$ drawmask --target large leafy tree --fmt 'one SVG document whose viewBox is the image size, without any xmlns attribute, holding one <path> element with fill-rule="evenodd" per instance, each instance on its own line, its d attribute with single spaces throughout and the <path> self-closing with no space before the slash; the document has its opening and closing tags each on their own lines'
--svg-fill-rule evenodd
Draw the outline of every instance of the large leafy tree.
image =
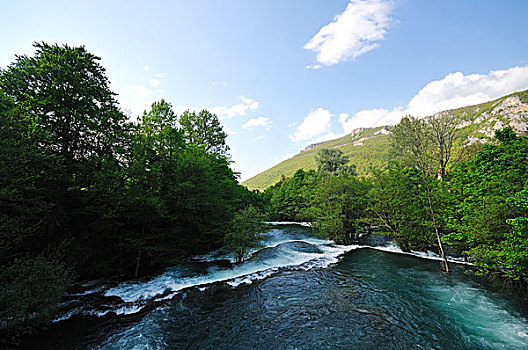
<svg viewBox="0 0 528 350">
<path fill-rule="evenodd" d="M 254 207 L 251 205 L 240 210 L 234 215 L 229 232 L 228 232 L 224 238 L 224 246 L 235 258 L 237 262 L 242 262 L 246 256 L 250 248 L 257 248 L 261 243 L 262 238 L 261 233 L 263 233 L 265 229 L 265 225 L 263 223 L 264 216 Z"/>
<path fill-rule="evenodd" d="M 35 223 L 22 229 L 32 251 L 36 251 L 55 246 L 60 242 L 76 242 L 71 248 L 80 254 L 70 263 L 82 265 L 91 259 L 85 247 L 93 235 L 106 231 L 107 227 L 103 218 L 109 204 L 104 200 L 116 197 L 107 195 L 118 181 L 119 159 L 126 142 L 125 116 L 121 113 L 98 57 L 94 56 L 84 48 L 36 43 L 34 56 L 17 56 L 15 62 L 0 72 L 0 89 L 11 104 L 9 112 L 2 115 L 4 131 L 10 135 L 1 141 L 11 144 L 9 152 L 17 152 L 18 156 L 10 155 L 10 164 L 4 169 L 14 174 L 4 188 L 10 189 L 11 195 L 0 198 L 0 205 L 10 207 L 10 218 L 20 218 L 22 222 Z M 19 206 L 13 199 L 19 198 L 26 203 Z"/>
<path fill-rule="evenodd" d="M 26 290 L 44 291 L 42 295 L 26 293 L 27 297 L 20 297 L 8 311 L 8 317 L 13 317 L 13 325 L 23 327 L 29 323 L 28 313 L 41 313 L 34 319 L 46 319 L 47 310 L 58 300 L 71 281 L 71 275 L 66 266 L 79 268 L 92 260 L 94 248 L 102 245 L 87 245 L 86 242 L 98 242 L 93 238 L 106 230 L 103 216 L 108 207 L 99 194 L 107 192 L 119 166 L 118 155 L 125 142 L 124 116 L 120 111 L 97 57 L 89 53 L 83 48 L 37 43 L 34 57 L 17 56 L 16 61 L 0 72 L 0 204 L 0 264 L 6 271 L 0 276 L 2 287 L 0 298 L 10 304 L 11 293 L 23 285 Z"/>
<path fill-rule="evenodd" d="M 24 237 L 17 241 L 35 252 L 69 240 L 74 235 L 88 239 L 84 233 L 97 232 L 103 228 L 89 227 L 106 211 L 97 188 L 105 191 L 119 166 L 118 155 L 125 142 L 125 117 L 120 111 L 103 69 L 98 62 L 99 58 L 87 52 L 84 47 L 57 46 L 37 42 L 35 56 L 17 56 L 15 62 L 0 72 L 0 89 L 2 97 L 2 147 L 5 151 L 0 160 L 5 164 L 0 204 L 8 218 L 2 222 L 14 228 L 4 232 Z M 10 225 L 13 220 L 23 224 Z"/>
<path fill-rule="evenodd" d="M 445 237 L 446 241 L 456 243 L 474 258 L 482 273 L 488 274 L 505 268 L 505 261 L 511 257 L 503 256 L 499 258 L 493 251 L 507 252 L 506 246 L 511 245 L 512 253 L 524 237 L 520 232 L 526 212 L 522 199 L 528 180 L 528 138 L 516 136 L 512 129 L 508 127 L 503 130 L 496 131 L 495 137 L 498 144 L 488 144 L 472 159 L 456 168 L 452 176 L 452 192 L 455 196 L 456 204 L 450 218 L 450 227 L 455 231 Z M 508 273 L 516 274 L 508 268 Z"/>
<path fill-rule="evenodd" d="M 348 165 L 349 161 L 348 157 L 344 155 L 342 151 L 338 149 L 329 149 L 325 148 L 320 150 L 316 155 L 316 161 L 318 166 L 318 170 L 331 173 L 332 175 L 336 175 L 346 173 L 351 175 L 355 175 L 355 165 Z"/>
<path fill-rule="evenodd" d="M 312 206 L 311 210 L 316 229 L 320 235 L 343 243 L 348 244 L 357 239 L 367 207 L 367 201 L 368 183 L 358 177 L 345 174 L 340 176 L 334 176 L 327 174 L 316 187 Z"/>
<path fill-rule="evenodd" d="M 30 121 L 37 127 L 41 128 L 40 143 L 55 154 L 60 156 L 68 176 L 68 184 L 73 183 L 83 185 L 88 182 L 92 171 L 100 169 L 104 161 L 115 154 L 118 145 L 122 139 L 121 126 L 127 118 L 119 110 L 114 94 L 110 89 L 104 68 L 99 64 L 99 58 L 86 50 L 83 46 L 77 47 L 50 45 L 43 43 L 35 43 L 36 52 L 33 57 L 17 56 L 16 61 L 0 73 L 0 88 L 14 101 L 16 118 Z"/>
<path fill-rule="evenodd" d="M 179 118 L 179 123 L 185 139 L 188 143 L 204 147 L 206 152 L 220 157 L 229 158 L 229 147 L 226 143 L 226 135 L 216 115 L 206 110 L 202 110 L 198 113 L 187 110 Z"/>
<path fill-rule="evenodd" d="M 405 116 L 394 129 L 392 136 L 392 144 L 393 152 L 405 163 L 418 169 L 421 174 L 421 180 L 426 190 L 427 201 L 435 233 L 440 254 L 443 260 L 445 271 L 449 273 L 449 267 L 443 246 L 439 225 L 435 211 L 434 197 L 431 183 L 434 179 L 436 172 L 435 166 L 433 160 L 433 155 L 435 151 L 435 146 L 432 128 L 423 119 L 419 119 L 411 116 Z"/>
<path fill-rule="evenodd" d="M 381 227 L 399 246 L 405 253 L 414 250 L 426 251 L 432 239 L 430 232 L 430 223 L 424 187 L 421 183 L 421 175 L 417 169 L 412 167 L 404 168 L 396 164 L 392 164 L 384 169 L 372 169 L 372 186 L 369 193 L 369 203 L 368 220 L 371 224 Z"/>
</svg>

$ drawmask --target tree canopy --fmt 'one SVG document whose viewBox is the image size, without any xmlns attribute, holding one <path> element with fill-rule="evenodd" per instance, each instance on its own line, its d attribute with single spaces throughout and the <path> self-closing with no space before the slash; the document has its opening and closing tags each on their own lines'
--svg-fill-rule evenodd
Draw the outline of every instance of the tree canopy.
<svg viewBox="0 0 528 350">
<path fill-rule="evenodd" d="M 0 319 L 8 320 L 6 332 L 16 334 L 48 321 L 65 291 L 75 279 L 94 278 L 116 275 L 122 277 L 144 275 L 150 271 L 171 265 L 188 256 L 220 247 L 237 211 L 251 204 L 260 204 L 257 195 L 237 184 L 237 175 L 231 170 L 226 135 L 216 115 L 204 110 L 197 114 L 188 112 L 178 117 L 173 111 L 171 104 L 164 100 L 156 102 L 135 122 L 131 122 L 120 109 L 99 59 L 84 48 L 36 43 L 34 56 L 17 56 L 15 62 L 0 72 L 0 222 L 0 306 Z M 37 312 L 40 316 L 29 319 L 28 315 Z"/>
</svg>

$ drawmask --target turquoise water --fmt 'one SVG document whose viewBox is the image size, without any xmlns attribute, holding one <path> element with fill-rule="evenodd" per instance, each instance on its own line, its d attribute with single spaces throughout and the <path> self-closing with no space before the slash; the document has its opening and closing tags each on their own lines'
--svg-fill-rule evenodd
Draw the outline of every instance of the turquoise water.
<svg viewBox="0 0 528 350">
<path fill-rule="evenodd" d="M 442 273 L 438 261 L 357 246 L 341 247 L 311 236 L 309 229 L 296 226 L 281 226 L 269 233 L 264 248 L 253 252 L 252 257 L 242 265 L 231 265 L 221 253 L 199 257 L 184 266 L 172 269 L 150 280 L 111 286 L 98 286 L 72 297 L 62 315 L 52 327 L 27 341 L 24 346 L 29 348 L 38 344 L 39 348 L 154 349 L 176 348 L 189 349 L 409 349 L 515 349 L 528 348 L 528 322 L 524 305 L 478 280 L 465 274 L 463 265 L 453 265 L 451 275 Z"/>
</svg>

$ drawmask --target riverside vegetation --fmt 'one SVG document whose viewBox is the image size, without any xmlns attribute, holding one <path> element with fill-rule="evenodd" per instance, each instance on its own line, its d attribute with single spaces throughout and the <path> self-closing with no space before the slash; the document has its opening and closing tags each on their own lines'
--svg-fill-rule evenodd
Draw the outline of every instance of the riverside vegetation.
<svg viewBox="0 0 528 350">
<path fill-rule="evenodd" d="M 444 252 L 445 246 L 458 250 L 477 266 L 477 273 L 509 282 L 525 291 L 528 279 L 528 154 L 528 137 L 516 135 L 510 127 L 496 131 L 494 142 L 483 146 L 473 154 L 463 148 L 453 155 L 452 144 L 457 136 L 457 130 L 449 119 L 425 120 L 406 116 L 394 129 L 391 142 L 394 159 L 382 168 L 372 168 L 367 176 L 357 176 L 347 164 L 349 160 L 337 149 L 319 151 L 318 170 L 297 170 L 293 177 L 284 178 L 263 192 L 270 214 L 276 220 L 310 221 L 321 236 L 348 243 L 358 239 L 360 234 L 373 227 L 390 236 L 404 252 L 432 250 L 444 257 L 444 270 L 449 269 Z"/>
<path fill-rule="evenodd" d="M 444 249 L 457 249 L 476 265 L 479 273 L 525 289 L 528 275 L 528 137 L 516 135 L 512 128 L 497 130 L 493 141 L 484 145 L 477 143 L 466 147 L 460 139 L 467 136 L 456 127 L 458 121 L 446 116 L 424 119 L 405 117 L 384 139 L 392 154 L 359 174 L 349 158 L 338 149 L 321 147 L 314 158 L 317 169 L 299 170 L 261 192 L 251 191 L 237 183 L 237 174 L 231 170 L 226 135 L 215 115 L 205 110 L 198 113 L 187 111 L 177 117 L 168 101 L 157 101 L 134 122 L 120 110 L 98 58 L 82 48 L 37 43 L 34 57 L 19 56 L 0 75 L 0 330 L 7 341 L 48 323 L 63 295 L 77 281 L 113 276 L 123 279 L 140 276 L 179 263 L 185 258 L 224 246 L 240 262 L 245 258 L 249 248 L 258 246 L 264 216 L 271 220 L 310 221 L 319 235 L 347 245 L 357 241 L 361 233 L 375 228 L 392 237 L 404 252 L 433 250 L 444 256 Z"/>
<path fill-rule="evenodd" d="M 37 43 L 34 57 L 18 56 L 14 62 L 0 73 L 0 311 L 2 339 L 7 340 L 48 322 L 53 317 L 54 307 L 74 281 L 112 276 L 130 277 L 142 275 L 178 263 L 183 258 L 221 247 L 226 232 L 232 231 L 232 221 L 238 211 L 258 202 L 256 195 L 237 183 L 237 175 L 231 170 L 226 137 L 216 116 L 204 110 L 198 113 L 188 111 L 179 116 L 174 115 L 170 103 L 163 100 L 155 104 L 133 123 L 119 108 L 99 59 L 82 48 Z"/>
</svg>

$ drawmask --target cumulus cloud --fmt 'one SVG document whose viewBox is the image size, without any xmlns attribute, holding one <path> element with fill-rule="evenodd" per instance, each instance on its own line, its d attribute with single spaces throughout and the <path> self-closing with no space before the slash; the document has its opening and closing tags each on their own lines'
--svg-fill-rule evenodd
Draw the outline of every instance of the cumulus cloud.
<svg viewBox="0 0 528 350">
<path fill-rule="evenodd" d="M 149 71 L 150 69 L 150 67 L 146 65 L 145 64 L 144 69 L 145 71 Z"/>
<path fill-rule="evenodd" d="M 220 119 L 226 119 L 234 117 L 239 115 L 242 116 L 246 115 L 247 111 L 254 110 L 258 109 L 258 101 L 253 100 L 242 95 L 238 98 L 243 102 L 229 107 L 225 106 L 221 106 L 212 108 L 210 112 L 217 114 Z"/>
<path fill-rule="evenodd" d="M 308 68 L 317 69 L 324 65 L 333 65 L 346 60 L 353 59 L 377 47 L 379 41 L 384 39 L 387 30 L 393 22 L 390 16 L 392 11 L 392 0 L 351 0 L 344 12 L 336 16 L 332 22 L 322 27 L 319 31 L 304 47 L 304 49 L 315 51 L 318 64 L 306 66 Z"/>
<path fill-rule="evenodd" d="M 156 79 L 151 79 L 151 81 L 150 82 L 153 87 L 159 87 L 160 83 L 160 81 Z"/>
<path fill-rule="evenodd" d="M 391 110 L 383 109 L 375 109 L 363 110 L 350 117 L 344 113 L 339 118 L 345 132 L 349 133 L 357 127 L 370 127 L 398 123 L 402 116 L 409 114 L 419 117 L 425 117 L 441 111 L 487 102 L 516 91 L 528 89 L 528 66 L 517 66 L 509 69 L 491 71 L 487 74 L 475 74 L 465 75 L 460 72 L 450 73 L 443 78 L 426 84 L 409 102 L 405 107 L 396 107 Z"/>
<path fill-rule="evenodd" d="M 265 130 L 269 130 L 270 126 L 273 122 L 273 121 L 266 117 L 260 117 L 251 119 L 241 126 L 245 129 L 253 129 L 257 127 L 263 127 L 267 129 Z"/>
<path fill-rule="evenodd" d="M 297 127 L 293 135 L 290 136 L 290 139 L 295 142 L 299 141 L 308 140 L 321 135 L 330 131 L 332 117 L 335 116 L 330 111 L 323 108 L 317 108 L 316 110 L 312 110 L 305 118 L 301 124 Z"/>
<path fill-rule="evenodd" d="M 442 110 L 456 108 L 489 101 L 510 93 L 528 88 L 528 66 L 521 67 L 517 66 L 506 70 L 497 70 L 491 71 L 487 74 L 477 74 L 465 75 L 459 72 L 449 74 L 441 80 L 430 82 L 412 98 L 408 105 L 408 113 L 419 116 L 426 116 Z"/>
</svg>

